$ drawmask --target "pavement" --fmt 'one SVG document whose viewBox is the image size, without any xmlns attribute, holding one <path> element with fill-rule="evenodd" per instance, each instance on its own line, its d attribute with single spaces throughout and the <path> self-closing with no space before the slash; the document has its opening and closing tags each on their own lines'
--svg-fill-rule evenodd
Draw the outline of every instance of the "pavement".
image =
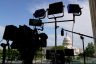
<svg viewBox="0 0 96 64">
<path fill-rule="evenodd" d="M 40 61 L 42 60 L 37 60 L 35 61 L 34 59 L 33 64 L 50 64 L 50 61 L 44 60 Z M 7 62 L 6 60 L 5 64 L 22 64 L 22 61 L 9 61 Z M 2 61 L 0 61 L 0 64 L 2 64 Z"/>
<path fill-rule="evenodd" d="M 33 64 L 51 64 L 50 61 L 51 60 L 47 60 L 45 59 L 43 60 L 33 60 Z M 22 64 L 22 61 L 8 61 L 7 63 L 7 60 L 5 64 Z M 79 61 L 74 61 L 69 64 L 82 64 L 84 62 L 80 63 Z M 91 62 L 86 62 L 86 64 L 96 64 L 96 62 L 93 62 L 89 63 Z M 2 64 L 2 61 L 0 59 L 0 64 Z M 64 63 L 67 64 L 69 63 Z"/>
</svg>

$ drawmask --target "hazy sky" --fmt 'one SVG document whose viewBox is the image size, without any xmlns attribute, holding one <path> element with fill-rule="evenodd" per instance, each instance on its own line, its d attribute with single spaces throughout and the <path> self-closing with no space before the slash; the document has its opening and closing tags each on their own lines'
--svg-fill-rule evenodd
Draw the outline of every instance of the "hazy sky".
<svg viewBox="0 0 96 64">
<path fill-rule="evenodd" d="M 90 16 L 89 5 L 87 0 L 0 0 L 0 38 L 1 40 L 3 35 L 4 29 L 4 27 L 7 25 L 12 25 L 10 24 L 18 26 L 19 25 L 24 25 L 24 24 L 28 25 L 29 23 L 29 19 L 34 17 L 31 15 L 33 14 L 35 10 L 42 8 L 43 8 L 47 9 L 49 4 L 56 2 L 62 1 L 63 2 L 65 6 L 64 11 L 64 17 L 56 20 L 67 20 L 72 19 L 72 14 L 68 14 L 67 9 L 67 5 L 71 3 L 78 4 L 79 4 L 82 9 L 83 7 L 82 11 L 82 15 L 77 17 L 76 16 L 76 20 L 74 30 L 75 32 L 79 32 L 84 34 L 92 36 L 92 32 L 91 21 Z M 48 41 L 47 45 L 49 46 L 53 46 L 54 44 L 54 24 L 47 24 L 45 25 L 44 26 L 44 31 L 47 35 L 48 33 Z M 72 22 L 66 22 L 62 23 L 58 23 L 58 26 L 62 27 L 57 29 L 58 34 L 57 37 L 58 37 L 57 44 L 60 45 L 61 45 L 65 36 L 63 37 L 61 37 L 60 32 L 61 28 L 66 28 L 64 29 L 72 30 Z M 82 47 L 82 41 L 81 41 L 79 36 L 78 35 L 74 35 L 74 47 Z M 88 45 L 86 44 L 90 42 L 94 39 L 86 38 L 85 39 L 85 45 Z M 43 21 L 44 22 L 48 21 L 52 21 L 54 20 L 50 20 L 46 17 Z M 68 33 L 68 35 L 71 39 L 71 33 Z"/>
</svg>

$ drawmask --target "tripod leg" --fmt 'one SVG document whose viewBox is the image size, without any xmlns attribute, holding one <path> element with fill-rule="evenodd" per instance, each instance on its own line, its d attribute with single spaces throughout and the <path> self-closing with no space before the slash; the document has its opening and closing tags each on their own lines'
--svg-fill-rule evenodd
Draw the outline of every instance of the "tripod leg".
<svg viewBox="0 0 96 64">
<path fill-rule="evenodd" d="M 3 59 L 2 64 L 5 64 L 6 54 L 6 46 L 4 46 L 3 49 Z"/>
</svg>

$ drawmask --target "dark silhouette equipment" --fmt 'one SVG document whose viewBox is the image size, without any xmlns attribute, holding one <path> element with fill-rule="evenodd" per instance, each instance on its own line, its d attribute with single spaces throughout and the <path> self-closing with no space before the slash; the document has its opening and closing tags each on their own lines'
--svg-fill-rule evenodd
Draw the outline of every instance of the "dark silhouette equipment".
<svg viewBox="0 0 96 64">
<path fill-rule="evenodd" d="M 63 2 L 56 2 L 56 3 L 49 4 L 49 8 L 47 9 L 48 12 L 46 13 L 49 14 L 47 16 L 49 19 L 56 19 L 56 18 L 59 18 L 64 16 L 64 9 L 63 8 L 64 8 Z M 57 15 L 57 14 L 62 14 L 62 15 Z M 57 16 L 56 15 L 57 15 Z M 51 17 L 50 17 L 51 16 Z"/>
<path fill-rule="evenodd" d="M 70 4 L 68 6 L 67 5 L 68 13 L 72 13 L 76 16 L 80 16 L 82 13 L 81 14 L 81 9 L 79 5 L 77 4 Z"/>
<path fill-rule="evenodd" d="M 58 2 L 50 4 L 49 3 L 49 8 L 47 9 L 48 13 L 47 17 L 50 19 L 54 19 L 55 20 L 54 24 L 55 22 L 55 48 L 57 47 L 57 18 L 60 18 L 64 16 L 64 8 L 63 10 L 64 7 L 63 2 Z M 57 63 L 56 54 L 56 49 L 55 49 L 55 53 L 54 56 L 55 54 L 53 64 L 59 64 Z M 60 15 L 58 15 L 59 13 Z M 50 16 L 51 14 L 51 18 Z M 62 14 L 63 15 L 61 15 L 61 14 Z"/>
<path fill-rule="evenodd" d="M 5 28 L 5 33 L 4 31 L 3 39 L 8 40 L 12 40 L 13 41 L 15 37 L 16 36 L 14 36 L 17 30 L 17 27 L 13 25 L 7 25 Z"/>
<path fill-rule="evenodd" d="M 61 32 L 61 36 L 64 36 L 64 31 L 62 27 Z"/>
<path fill-rule="evenodd" d="M 3 43 L 1 43 L 1 45 L 3 48 L 3 54 L 2 58 L 3 56 L 2 64 L 5 64 L 6 54 L 6 48 L 7 44 Z"/>
<path fill-rule="evenodd" d="M 61 58 L 65 56 L 73 56 L 74 54 L 74 50 L 72 49 L 65 49 L 63 50 L 56 50 L 56 57 L 60 56 L 59 57 Z M 46 59 L 54 59 L 55 58 L 54 54 L 55 56 L 55 50 L 46 50 Z M 71 51 L 70 52 L 70 50 L 71 50 Z M 71 54 L 71 52 L 72 52 L 72 53 Z M 67 55 L 67 53 L 68 53 L 68 54 Z M 58 55 L 59 54 L 61 55 Z"/>
<path fill-rule="evenodd" d="M 63 9 L 64 7 L 63 2 L 57 2 L 55 3 L 49 4 L 49 8 L 47 10 L 41 9 L 36 10 L 34 14 L 33 12 L 33 17 L 34 15 L 35 19 L 29 19 L 29 24 L 30 26 L 34 26 L 36 28 L 32 29 L 29 27 L 25 25 L 17 27 L 13 25 L 8 25 L 5 27 L 5 31 L 3 36 L 3 40 L 4 38 L 7 42 L 7 46 L 9 46 L 9 40 L 13 41 L 11 45 L 11 48 L 14 49 L 18 49 L 18 50 L 20 53 L 22 59 L 24 63 L 25 64 L 32 64 L 32 59 L 33 61 L 34 55 L 35 55 L 37 50 L 41 47 L 46 47 L 47 43 L 47 40 L 48 36 L 44 33 L 39 33 L 39 31 L 38 30 L 44 31 L 43 30 L 43 24 L 48 23 L 55 23 L 55 49 L 57 45 L 57 22 L 64 22 L 73 21 L 75 24 L 75 16 L 79 16 L 83 13 L 81 13 L 81 9 L 79 5 L 77 4 L 69 4 L 67 8 L 68 8 L 68 13 L 72 13 L 73 15 L 73 19 L 71 20 L 57 21 L 57 18 L 60 18 L 64 16 L 64 9 Z M 47 50 L 46 53 L 47 51 L 46 57 L 47 59 L 51 59 L 52 60 L 52 64 L 64 64 L 65 61 L 63 60 L 65 59 L 64 56 L 73 56 L 74 54 L 74 50 L 72 49 L 66 49 L 65 51 L 61 50 L 56 50 L 57 49 L 53 50 Z M 47 12 L 47 16 L 49 19 L 53 19 L 56 21 L 52 22 L 47 22 L 43 23 L 41 19 L 44 19 L 46 15 L 46 11 Z M 61 30 L 61 34 L 63 37 L 64 33 L 64 29 Z M 4 53 L 5 55 L 6 48 L 7 47 L 3 46 Z M 3 58 L 4 56 L 3 60 L 3 64 L 4 64 L 5 60 L 5 56 L 6 57 L 4 54 Z M 42 29 L 37 29 L 37 27 L 41 27 Z M 62 14 L 63 15 L 58 15 L 58 14 Z M 73 34 L 73 31 L 72 32 Z M 69 53 L 70 52 L 72 53 Z"/>
<path fill-rule="evenodd" d="M 54 57 L 55 50 L 46 50 L 46 59 L 53 59 Z"/>
<path fill-rule="evenodd" d="M 32 59 L 33 61 L 34 55 L 35 55 L 37 50 L 41 47 L 46 47 L 47 43 L 47 40 L 48 36 L 44 33 L 38 33 L 38 31 L 35 27 L 35 29 L 31 29 L 31 28 L 25 25 L 21 26 L 21 24 L 18 29 L 16 26 L 12 25 L 7 25 L 5 29 L 4 36 L 3 34 L 3 39 L 8 40 L 9 40 L 13 41 L 11 45 L 11 48 L 14 49 L 18 49 L 19 53 L 20 52 L 22 60 L 24 61 L 24 64 L 29 64 L 27 63 L 32 64 Z M 5 51 L 5 48 L 4 49 Z"/>
<path fill-rule="evenodd" d="M 41 19 L 45 18 L 46 14 L 46 11 L 43 9 L 39 9 L 38 11 L 37 9 L 33 15 L 36 19 L 37 18 Z"/>
<path fill-rule="evenodd" d="M 65 49 L 64 52 L 65 56 L 74 56 L 74 49 Z"/>
<path fill-rule="evenodd" d="M 49 4 L 48 15 L 56 14 L 64 12 L 63 11 L 63 3 L 61 2 L 57 2 L 55 3 Z"/>
<path fill-rule="evenodd" d="M 46 59 L 52 60 L 52 64 L 55 64 L 55 62 L 58 64 L 65 64 L 65 56 L 74 56 L 74 50 L 72 49 L 65 49 L 63 50 L 56 50 L 56 52 L 55 54 L 55 50 L 46 50 Z M 55 60 L 56 58 L 56 62 Z M 55 57 L 55 55 L 56 55 L 56 56 Z"/>
<path fill-rule="evenodd" d="M 29 19 L 29 25 L 36 26 L 42 26 L 43 22 L 42 24 L 42 20 L 38 19 Z"/>
<path fill-rule="evenodd" d="M 52 64 L 56 64 L 54 63 L 60 64 L 64 64 L 65 63 L 64 59 L 65 61 L 64 55 L 65 57 L 64 52 L 63 50 L 56 50 L 56 53 L 55 50 L 46 50 L 46 59 L 47 59 L 51 60 Z M 56 62 L 55 60 L 56 58 Z M 56 56 L 55 57 L 55 55 L 56 55 Z"/>
</svg>

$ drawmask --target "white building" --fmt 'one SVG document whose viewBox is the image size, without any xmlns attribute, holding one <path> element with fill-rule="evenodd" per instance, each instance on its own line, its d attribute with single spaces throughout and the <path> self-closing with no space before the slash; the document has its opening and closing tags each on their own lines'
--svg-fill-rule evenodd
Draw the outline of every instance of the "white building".
<svg viewBox="0 0 96 64">
<path fill-rule="evenodd" d="M 69 49 L 72 49 L 72 41 L 71 40 L 68 36 L 64 38 L 63 42 L 63 46 Z"/>
<path fill-rule="evenodd" d="M 79 48 L 75 48 L 72 46 L 72 42 L 70 38 L 70 36 L 69 38 L 68 36 L 64 38 L 63 42 L 63 46 L 69 49 L 74 49 L 74 55 L 77 55 L 81 53 L 81 49 Z"/>
</svg>

